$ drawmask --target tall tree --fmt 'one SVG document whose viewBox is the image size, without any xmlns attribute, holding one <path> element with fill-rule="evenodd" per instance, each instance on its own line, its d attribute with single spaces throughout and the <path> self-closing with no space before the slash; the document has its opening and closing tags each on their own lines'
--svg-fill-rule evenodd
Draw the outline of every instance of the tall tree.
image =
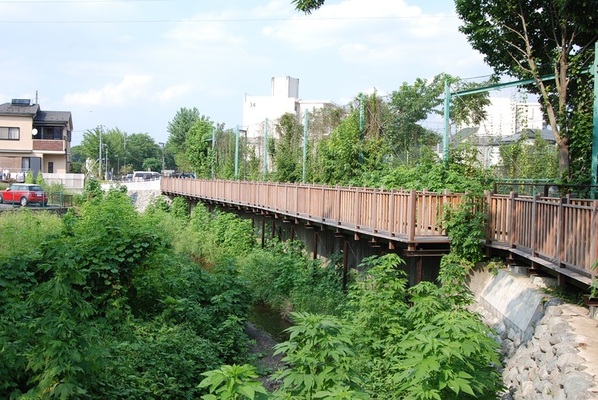
<svg viewBox="0 0 598 400">
<path fill-rule="evenodd" d="M 161 149 L 150 135 L 146 133 L 136 133 L 127 136 L 127 164 L 132 166 L 132 170 L 144 170 L 143 164 L 146 159 L 152 158 L 157 160 L 161 160 Z"/>
<path fill-rule="evenodd" d="M 172 121 L 169 122 L 167 129 L 169 135 L 165 151 L 169 154 L 173 155 L 177 168 L 185 170 L 191 168 L 185 156 L 185 143 L 190 132 L 193 127 L 201 118 L 198 108 L 192 107 L 194 108 L 181 108 L 176 114 Z"/>
<path fill-rule="evenodd" d="M 561 172 L 565 177 L 569 177 L 569 147 L 571 140 L 568 121 L 574 100 L 571 95 L 570 86 L 573 64 L 588 66 L 592 47 L 598 36 L 596 1 L 580 0 L 456 0 L 456 11 L 464 22 L 460 29 L 468 38 L 473 47 L 485 55 L 485 61 L 499 74 L 507 74 L 522 79 L 534 79 L 533 90 L 540 95 L 546 116 L 552 130 L 559 149 L 559 163 Z M 554 74 L 554 80 L 543 81 L 542 77 L 548 74 Z"/>
<path fill-rule="evenodd" d="M 392 92 L 390 97 L 389 106 L 391 113 L 391 119 L 386 130 L 396 156 L 403 160 L 411 158 L 418 153 L 418 149 L 423 146 L 429 147 L 437 144 L 440 139 L 439 135 L 423 126 L 422 122 L 433 114 L 443 115 L 444 85 L 447 80 L 456 90 L 467 89 L 481 86 L 487 83 L 475 83 L 463 81 L 459 78 L 442 73 L 430 80 L 419 78 L 412 84 L 404 82 L 398 90 Z M 484 107 L 489 105 L 488 93 L 479 93 L 458 99 L 450 105 L 453 123 L 458 125 L 465 124 L 478 124 L 485 118 L 486 114 Z"/>
<path fill-rule="evenodd" d="M 203 178 L 207 178 L 211 177 L 212 156 L 211 146 L 212 132 L 214 128 L 214 124 L 209 118 L 202 116 L 190 130 L 185 141 L 185 156 L 190 165 L 192 170 L 199 176 Z"/>
<path fill-rule="evenodd" d="M 286 113 L 280 117 L 276 129 L 278 136 L 278 140 L 272 142 L 271 151 L 274 159 L 275 177 L 276 181 L 289 182 L 297 182 L 301 180 L 302 172 L 302 155 L 303 127 L 297 119 L 297 116 L 291 113 Z"/>
</svg>

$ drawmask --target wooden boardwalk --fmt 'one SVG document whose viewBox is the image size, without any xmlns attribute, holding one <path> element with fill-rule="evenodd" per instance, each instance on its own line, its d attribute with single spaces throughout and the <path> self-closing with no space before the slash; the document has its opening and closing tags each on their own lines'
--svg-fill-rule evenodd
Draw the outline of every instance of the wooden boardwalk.
<svg viewBox="0 0 598 400">
<path fill-rule="evenodd" d="M 416 252 L 423 248 L 445 247 L 450 243 L 443 225 L 443 215 L 447 208 L 456 206 L 465 200 L 463 194 L 378 189 L 264 182 L 162 178 L 161 187 L 162 194 L 264 212 L 307 224 L 315 224 L 351 232 L 387 242 L 392 250 L 397 245 L 406 246 L 406 252 Z M 503 254 L 510 259 L 523 259 L 533 268 L 541 266 L 550 270 L 563 282 L 562 277 L 588 286 L 596 273 L 591 267 L 598 258 L 598 201 L 509 195 L 500 195 L 487 193 L 485 206 L 488 218 L 486 242 L 489 253 Z"/>
</svg>

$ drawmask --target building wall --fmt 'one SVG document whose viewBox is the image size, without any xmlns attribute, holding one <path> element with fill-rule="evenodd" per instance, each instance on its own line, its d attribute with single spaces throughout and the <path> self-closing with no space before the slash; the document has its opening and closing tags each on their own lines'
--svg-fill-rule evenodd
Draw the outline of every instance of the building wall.
<svg viewBox="0 0 598 400">
<path fill-rule="evenodd" d="M 250 142 L 259 143 L 258 138 L 263 138 L 267 128 L 267 134 L 269 138 L 276 137 L 275 127 L 278 119 L 285 113 L 290 113 L 294 114 L 301 119 L 306 111 L 313 111 L 314 109 L 328 107 L 337 107 L 333 102 L 322 100 L 299 100 L 299 79 L 286 76 L 284 77 L 273 77 L 271 80 L 271 96 L 254 96 L 246 94 L 243 106 L 243 125 L 241 129 L 247 130 L 247 139 L 254 139 Z M 266 120 L 269 122 L 266 128 Z"/>
<path fill-rule="evenodd" d="M 19 140 L 0 140 L 0 150 L 10 151 L 13 150 L 31 150 L 33 146 L 32 125 L 32 117 L 5 116 L 0 116 L 0 127 L 19 127 Z"/>
<path fill-rule="evenodd" d="M 247 138 L 255 138 L 264 136 L 264 125 L 267 118 L 269 123 L 273 123 L 286 113 L 292 113 L 298 116 L 298 111 L 296 98 L 290 98 L 267 96 L 254 96 L 246 95 L 243 108 L 243 129 L 247 129 Z M 272 137 L 275 133 L 271 126 L 269 126 L 268 136 Z"/>
<path fill-rule="evenodd" d="M 491 98 L 491 105 L 486 107 L 487 116 L 486 120 L 481 123 L 480 128 L 479 135 L 495 137 L 512 135 L 523 129 L 542 129 L 544 125 L 540 103 L 534 102 L 529 103 L 521 102 L 511 98 Z"/>
</svg>

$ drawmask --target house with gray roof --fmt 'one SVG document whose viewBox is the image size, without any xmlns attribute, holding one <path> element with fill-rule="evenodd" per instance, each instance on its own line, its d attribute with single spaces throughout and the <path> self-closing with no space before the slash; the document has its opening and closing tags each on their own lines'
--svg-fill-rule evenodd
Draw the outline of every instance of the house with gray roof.
<svg viewBox="0 0 598 400">
<path fill-rule="evenodd" d="M 38 173 L 59 174 L 65 174 L 70 172 L 71 166 L 71 137 L 73 126 L 71 112 L 67 111 L 48 111 L 42 110 L 39 104 L 32 104 L 31 99 L 14 99 L 9 103 L 0 104 L 0 171 L 4 180 L 21 180 L 28 171 L 32 172 L 35 177 Z"/>
</svg>

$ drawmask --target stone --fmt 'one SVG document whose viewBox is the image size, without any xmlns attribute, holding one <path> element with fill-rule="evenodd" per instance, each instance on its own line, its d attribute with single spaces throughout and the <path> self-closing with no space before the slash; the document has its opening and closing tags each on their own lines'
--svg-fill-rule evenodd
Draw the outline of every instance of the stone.
<svg viewBox="0 0 598 400">
<path fill-rule="evenodd" d="M 560 372 L 566 373 L 571 371 L 571 369 L 576 370 L 586 369 L 582 364 L 586 361 L 582 357 L 577 354 L 571 353 L 567 353 L 557 358 L 557 367 L 562 371 Z"/>
<path fill-rule="evenodd" d="M 518 335 L 516 331 L 512 328 L 511 327 L 508 331 L 507 338 L 512 341 L 516 340 L 515 339 Z"/>
<path fill-rule="evenodd" d="M 542 352 L 547 353 L 553 353 L 553 348 L 549 340 L 544 335 L 539 341 L 539 347 Z"/>
<path fill-rule="evenodd" d="M 534 333 L 534 338 L 539 339 L 548 333 L 548 329 L 546 325 L 538 325 L 535 330 Z"/>
<path fill-rule="evenodd" d="M 522 383 L 520 392 L 516 393 L 515 398 L 516 399 L 530 399 L 535 395 L 536 391 L 534 385 L 534 383 L 530 381 L 527 381 Z"/>
<path fill-rule="evenodd" d="M 555 353 L 557 357 L 559 357 L 565 354 L 572 353 L 577 353 L 578 351 L 574 344 L 567 342 L 560 342 L 560 343 L 554 346 Z"/>
<path fill-rule="evenodd" d="M 554 388 L 553 391 L 553 399 L 556 400 L 567 400 L 567 397 L 564 390 L 559 386 L 558 388 Z"/>
<path fill-rule="evenodd" d="M 568 374 L 564 377 L 563 388 L 568 399 L 582 400 L 589 399 L 593 398 L 593 394 L 589 391 L 594 385 L 592 376 L 588 374 L 583 372 L 576 371 Z"/>
<path fill-rule="evenodd" d="M 562 334 L 568 332 L 570 332 L 571 328 L 567 322 L 557 317 L 557 318 L 553 319 L 558 321 L 555 322 L 551 321 L 552 322 L 548 324 L 548 329 L 551 334 Z"/>
</svg>

